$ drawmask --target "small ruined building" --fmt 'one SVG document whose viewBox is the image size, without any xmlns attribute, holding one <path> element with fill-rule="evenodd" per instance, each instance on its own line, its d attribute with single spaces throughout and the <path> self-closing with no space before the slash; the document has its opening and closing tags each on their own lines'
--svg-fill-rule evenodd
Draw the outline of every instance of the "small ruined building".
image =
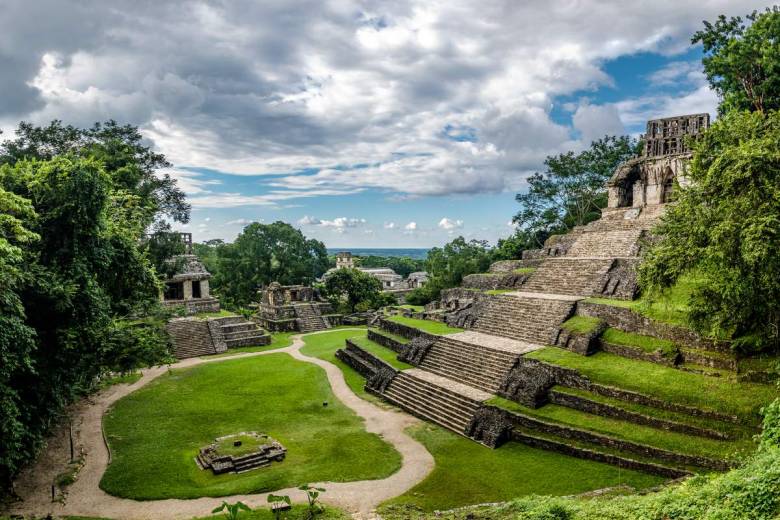
<svg viewBox="0 0 780 520">
<path fill-rule="evenodd" d="M 220 437 L 208 446 L 200 449 L 195 459 L 196 464 L 203 470 L 209 469 L 216 475 L 227 473 L 240 473 L 264 467 L 270 466 L 272 462 L 281 462 L 285 459 L 287 450 L 277 441 L 266 435 L 253 432 L 242 432 L 242 433 Z"/>
<path fill-rule="evenodd" d="M 323 299 L 318 291 L 310 287 L 301 285 L 293 285 L 283 286 L 275 281 L 258 292 L 260 296 L 260 302 L 258 306 L 258 314 L 260 322 L 264 328 L 272 332 L 290 331 L 308 332 L 327 329 L 341 323 L 342 316 L 334 313 L 331 304 Z"/>
<path fill-rule="evenodd" d="M 189 315 L 201 312 L 218 312 L 220 308 L 218 299 L 210 296 L 209 281 L 211 275 L 196 255 L 192 254 L 192 233 L 178 233 L 185 247 L 185 254 L 175 256 L 167 260 L 174 273 L 171 277 L 164 282 L 164 289 L 160 296 L 163 305 L 167 307 L 183 307 Z"/>
<path fill-rule="evenodd" d="M 428 280 L 428 274 L 425 272 L 416 272 L 412 273 L 405 279 L 390 268 L 368 268 L 358 267 L 355 263 L 354 258 L 350 252 L 340 252 L 336 254 L 336 267 L 330 270 L 323 275 L 323 280 L 338 269 L 357 269 L 378 279 L 382 284 L 382 290 L 395 295 L 402 300 L 405 295 L 412 290 L 423 286 Z"/>
<path fill-rule="evenodd" d="M 267 345 L 271 340 L 270 336 L 255 323 L 238 316 L 219 316 L 213 317 L 191 316 L 184 318 L 175 318 L 169 321 L 166 326 L 173 348 L 173 355 L 180 359 L 224 352 L 228 349 L 244 346 Z M 161 296 L 161 302 L 166 307 L 184 309 L 187 315 L 220 312 L 219 300 L 210 295 L 209 286 L 210 275 L 196 255 L 191 254 L 192 237 L 190 233 L 181 233 L 187 254 L 175 256 L 168 261 L 175 269 L 175 274 L 165 281 L 165 288 Z"/>
<path fill-rule="evenodd" d="M 710 126 L 709 113 L 666 118 L 648 121 L 646 133 L 644 137 L 644 154 L 621 165 L 607 184 L 609 197 L 608 208 L 641 208 L 646 206 L 664 204 L 673 200 L 675 181 L 684 186 L 687 182 L 685 176 L 685 166 L 691 156 L 689 142 Z"/>
</svg>

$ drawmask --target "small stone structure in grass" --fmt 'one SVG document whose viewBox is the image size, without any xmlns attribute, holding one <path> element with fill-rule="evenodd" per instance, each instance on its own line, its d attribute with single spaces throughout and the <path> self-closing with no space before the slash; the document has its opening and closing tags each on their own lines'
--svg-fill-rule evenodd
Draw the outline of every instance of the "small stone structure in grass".
<svg viewBox="0 0 780 520">
<path fill-rule="evenodd" d="M 216 438 L 214 442 L 201 449 L 195 459 L 198 466 L 204 470 L 209 469 L 216 475 L 227 473 L 238 473 L 268 466 L 273 462 L 282 462 L 286 456 L 286 449 L 277 441 L 267 435 L 251 432 L 242 432 L 235 434 Z"/>
</svg>

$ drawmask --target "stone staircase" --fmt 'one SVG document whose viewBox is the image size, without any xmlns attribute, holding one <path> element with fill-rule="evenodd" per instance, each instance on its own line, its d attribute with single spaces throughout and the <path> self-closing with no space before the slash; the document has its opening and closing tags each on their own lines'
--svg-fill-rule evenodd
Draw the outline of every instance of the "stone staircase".
<svg viewBox="0 0 780 520">
<path fill-rule="evenodd" d="M 523 291 L 555 294 L 570 295 L 586 297 L 593 295 L 614 262 L 613 258 L 581 258 L 564 256 L 566 257 L 548 258 L 536 269 L 522 287 Z"/>
<path fill-rule="evenodd" d="M 421 371 L 408 370 L 397 374 L 382 394 L 385 399 L 397 406 L 416 416 L 432 422 L 462 435 L 466 434 L 475 413 L 480 406 L 480 399 L 475 398 L 476 391 L 467 392 L 473 395 L 468 395 L 457 382 L 430 375 L 422 377 Z M 478 397 L 486 398 L 490 395 L 486 393 Z"/>
<path fill-rule="evenodd" d="M 260 328 L 258 324 L 238 316 L 218 318 L 213 320 L 218 324 L 224 341 L 227 348 L 232 348 L 244 346 L 264 345 L 270 343 L 270 337 L 267 332 Z"/>
<path fill-rule="evenodd" d="M 567 251 L 566 257 L 603 257 L 607 258 L 622 257 L 636 257 L 639 251 L 640 240 L 644 231 L 643 229 L 631 228 L 605 231 L 587 232 L 581 233 L 573 244 Z"/>
<path fill-rule="evenodd" d="M 330 325 L 325 317 L 322 316 L 317 306 L 310 303 L 301 302 L 293 304 L 296 316 L 296 321 L 298 325 L 298 330 L 305 333 L 323 330 L 330 328 Z"/>
<path fill-rule="evenodd" d="M 473 327 L 475 330 L 489 334 L 545 345 L 552 343 L 561 323 L 569 317 L 573 310 L 574 302 L 570 300 L 517 296 L 509 294 L 495 296 L 486 301 L 485 307 L 477 318 Z"/>
<path fill-rule="evenodd" d="M 210 333 L 209 325 L 207 321 L 191 317 L 185 318 L 177 318 L 173 319 L 166 324 L 166 329 L 169 335 L 173 349 L 173 355 L 178 359 L 182 359 L 218 353 L 217 352 Z"/>
<path fill-rule="evenodd" d="M 508 371 L 512 368 L 518 356 L 517 353 L 489 348 L 456 340 L 444 336 L 437 339 L 425 356 L 418 367 L 490 393 L 496 393 Z"/>
</svg>

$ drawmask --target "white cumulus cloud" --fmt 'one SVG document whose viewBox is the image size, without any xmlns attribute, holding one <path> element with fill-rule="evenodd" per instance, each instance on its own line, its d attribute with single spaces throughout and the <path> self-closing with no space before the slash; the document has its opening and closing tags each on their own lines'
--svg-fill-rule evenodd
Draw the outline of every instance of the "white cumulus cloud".
<svg viewBox="0 0 780 520">
<path fill-rule="evenodd" d="M 455 220 L 445 217 L 439 221 L 438 226 L 442 229 L 449 231 L 462 228 L 464 223 L 462 220 Z"/>
</svg>

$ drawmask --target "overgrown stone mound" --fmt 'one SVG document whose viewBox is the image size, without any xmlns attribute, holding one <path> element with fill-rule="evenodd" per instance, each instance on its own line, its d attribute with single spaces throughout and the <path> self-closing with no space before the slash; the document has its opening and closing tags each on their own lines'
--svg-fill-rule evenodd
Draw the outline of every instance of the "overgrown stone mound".
<svg viewBox="0 0 780 520">
<path fill-rule="evenodd" d="M 215 475 L 227 473 L 238 473 L 268 466 L 273 462 L 280 462 L 284 460 L 287 450 L 277 441 L 267 435 L 254 432 L 241 432 L 241 433 L 219 437 L 212 443 L 201 449 L 195 459 L 201 469 L 211 469 Z"/>
</svg>

